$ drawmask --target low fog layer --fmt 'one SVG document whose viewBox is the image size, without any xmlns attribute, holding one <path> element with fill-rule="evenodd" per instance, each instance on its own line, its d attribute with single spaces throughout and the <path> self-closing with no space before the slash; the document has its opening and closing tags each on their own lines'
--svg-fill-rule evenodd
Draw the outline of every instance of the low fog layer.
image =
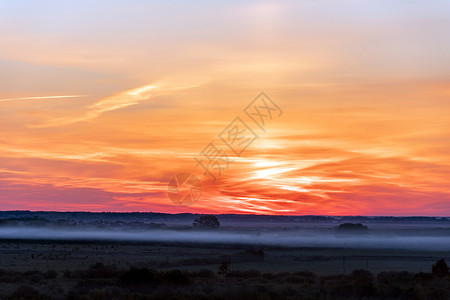
<svg viewBox="0 0 450 300">
<path fill-rule="evenodd" d="M 298 230 L 262 232 L 249 233 L 236 231 L 228 231 L 214 230 L 208 231 L 162 229 L 142 231 L 128 231 L 92 229 L 92 230 L 21 227 L 1 227 L 0 232 L 0 239 L 60 240 L 87 240 L 110 241 L 175 242 L 204 243 L 263 245 L 294 247 L 329 247 L 352 248 L 395 249 L 430 250 L 450 251 L 450 236 L 441 234 L 413 235 L 403 235 L 399 232 L 392 234 L 372 232 L 365 234 L 340 234 L 332 231 Z"/>
</svg>

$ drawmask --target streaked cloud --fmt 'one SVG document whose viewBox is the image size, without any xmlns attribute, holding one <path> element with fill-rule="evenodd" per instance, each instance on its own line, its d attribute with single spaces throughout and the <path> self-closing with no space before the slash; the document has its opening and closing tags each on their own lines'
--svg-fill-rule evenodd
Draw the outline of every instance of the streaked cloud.
<svg viewBox="0 0 450 300">
<path fill-rule="evenodd" d="M 54 99 L 74 98 L 86 97 L 89 95 L 61 95 L 59 96 L 42 96 L 28 97 L 14 98 L 0 99 L 0 102 L 12 101 L 23 100 L 29 100 Z"/>
<path fill-rule="evenodd" d="M 174 81 L 170 81 L 168 82 L 160 82 L 155 84 L 147 85 L 132 89 L 120 92 L 116 94 L 102 98 L 86 108 L 80 115 L 63 117 L 59 117 L 47 120 L 39 124 L 32 125 L 31 127 L 37 128 L 59 126 L 64 126 L 79 122 L 85 121 L 96 118 L 103 114 L 103 113 L 120 109 L 135 105 L 141 102 L 160 95 L 168 94 L 185 89 L 188 89 L 196 87 L 198 83 L 190 83 Z"/>
</svg>

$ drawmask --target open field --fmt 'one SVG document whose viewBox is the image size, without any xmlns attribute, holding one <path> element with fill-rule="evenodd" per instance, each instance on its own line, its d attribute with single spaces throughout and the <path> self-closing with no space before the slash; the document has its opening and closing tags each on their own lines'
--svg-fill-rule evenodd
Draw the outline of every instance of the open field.
<svg viewBox="0 0 450 300">
<path fill-rule="evenodd" d="M 88 214 L 80 216 L 68 214 L 24 216 L 9 212 L 0 224 L 0 298 L 21 299 L 122 299 L 361 299 L 366 296 L 372 299 L 447 299 L 450 295 L 450 277 L 442 278 L 431 275 L 432 264 L 441 259 L 450 260 L 450 221 L 433 219 L 388 221 L 362 219 L 368 227 L 360 230 L 338 230 L 339 221 L 333 219 L 321 221 L 289 220 L 279 221 L 256 220 L 252 217 L 222 217 L 220 228 L 200 228 L 192 226 L 192 215 L 149 218 L 144 216 Z"/>
<path fill-rule="evenodd" d="M 339 280 L 352 280 L 358 270 L 367 270 L 378 278 L 384 274 L 394 271 L 410 277 L 419 272 L 429 273 L 434 262 L 443 257 L 450 261 L 449 251 L 423 251 L 392 249 L 307 248 L 244 245 L 153 242 L 34 240 L 0 240 L 0 296 L 4 298 L 19 299 L 19 295 L 31 296 L 26 299 L 115 299 L 161 299 L 197 299 L 197 295 L 185 298 L 186 294 L 199 293 L 206 299 L 260 299 L 260 286 L 268 286 L 264 293 L 275 295 L 273 299 L 326 299 L 326 293 L 333 295 L 341 295 L 334 290 L 318 293 L 324 289 L 314 288 L 314 284 L 337 280 L 332 276 L 338 276 Z M 124 273 L 143 268 L 166 274 L 181 271 L 189 277 L 190 283 L 170 283 L 158 285 L 145 285 L 117 286 Z M 218 273 L 219 267 L 223 262 L 229 262 L 227 281 L 223 282 Z M 204 296 L 208 289 L 221 297 L 217 298 Z M 427 299 L 430 292 L 424 287 L 424 296 L 416 299 Z M 434 299 L 447 299 L 447 294 L 441 293 Z M 340 299 L 353 299 L 344 293 Z M 410 288 L 404 291 L 408 296 L 411 292 Z M 134 298 L 129 297 L 134 294 L 139 295 Z"/>
<path fill-rule="evenodd" d="M 219 264 L 224 260 L 231 261 L 230 269 L 241 270 L 255 269 L 264 272 L 280 272 L 311 271 L 320 275 L 327 275 L 348 273 L 355 269 L 367 269 L 374 273 L 385 271 L 393 271 L 428 272 L 433 262 L 441 258 L 445 258 L 450 261 L 450 251 L 422 251 L 394 249 L 361 249 L 339 248 L 289 248 L 264 246 L 205 244 L 130 242 L 85 241 L 81 242 L 65 241 L 2 240 L 0 244 L 0 269 L 22 271 L 32 269 L 45 270 L 50 269 L 62 272 L 67 269 L 87 267 L 96 262 L 101 262 L 105 264 L 113 264 L 121 268 L 134 267 L 138 266 L 159 269 L 173 268 L 191 270 L 206 268 L 216 271 Z M 261 261 L 258 257 L 246 257 L 242 254 L 247 250 L 260 249 L 264 251 L 264 257 Z"/>
</svg>

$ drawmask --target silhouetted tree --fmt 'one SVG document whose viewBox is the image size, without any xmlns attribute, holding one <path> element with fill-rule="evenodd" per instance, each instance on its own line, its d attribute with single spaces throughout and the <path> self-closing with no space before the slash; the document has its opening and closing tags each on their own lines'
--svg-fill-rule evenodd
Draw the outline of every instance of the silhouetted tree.
<svg viewBox="0 0 450 300">
<path fill-rule="evenodd" d="M 432 267 L 432 274 L 439 277 L 445 277 L 449 275 L 450 275 L 449 271 L 449 267 L 445 261 L 444 259 L 441 259 L 437 261 L 436 262 Z"/>
<path fill-rule="evenodd" d="M 340 224 L 337 228 L 338 231 L 365 231 L 369 228 L 368 227 L 360 223 L 342 223 L 344 224 Z"/>
<path fill-rule="evenodd" d="M 217 273 L 219 274 L 217 275 L 221 275 L 223 276 L 223 280 L 225 281 L 225 277 L 226 275 L 229 271 L 229 263 L 225 261 L 219 266 L 219 269 Z"/>
<path fill-rule="evenodd" d="M 194 227 L 211 228 L 219 228 L 220 224 L 220 223 L 216 216 L 212 215 L 204 215 L 194 220 L 193 225 Z"/>
</svg>

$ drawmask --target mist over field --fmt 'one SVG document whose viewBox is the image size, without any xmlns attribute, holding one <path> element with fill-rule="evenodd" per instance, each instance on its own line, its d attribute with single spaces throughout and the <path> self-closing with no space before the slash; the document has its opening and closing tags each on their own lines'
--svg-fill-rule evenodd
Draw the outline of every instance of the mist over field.
<svg viewBox="0 0 450 300">
<path fill-rule="evenodd" d="M 180 243 L 200 243 L 233 244 L 289 247 L 324 247 L 375 249 L 405 249 L 450 251 L 450 240 L 449 229 L 438 229 L 415 233 L 408 230 L 386 231 L 370 231 L 366 233 L 340 233 L 333 230 L 300 230 L 296 229 L 286 230 L 255 231 L 249 232 L 234 230 L 219 231 L 215 230 L 200 230 L 162 229 L 135 231 L 127 230 L 47 228 L 32 227 L 1 227 L 0 232 L 1 239 L 45 240 L 84 241 L 126 241 L 149 242 Z"/>
<path fill-rule="evenodd" d="M 294 291 L 296 295 L 312 294 L 311 299 L 323 299 L 323 291 L 333 299 L 351 299 L 351 295 L 358 295 L 361 280 L 371 288 L 363 293 L 376 299 L 398 299 L 398 293 L 409 296 L 400 299 L 412 299 L 413 294 L 423 295 L 417 299 L 448 299 L 449 282 L 446 278 L 446 261 L 450 261 L 450 218 L 444 217 L 302 216 L 245 215 L 229 214 L 218 215 L 143 213 L 38 212 L 25 211 L 0 211 L 0 298 L 33 295 L 55 295 L 56 299 L 100 299 L 125 298 L 130 292 L 149 296 L 141 299 L 178 299 L 167 295 L 167 287 L 176 295 L 180 293 L 189 295 L 194 287 L 199 293 L 193 300 L 212 291 L 202 288 L 213 286 L 213 295 L 227 295 L 224 299 L 248 299 L 247 290 L 242 288 L 242 283 L 256 291 L 262 286 L 267 286 L 268 299 L 292 299 L 286 296 Z M 335 288 L 336 284 L 349 288 L 344 296 Z M 434 297 L 436 285 L 444 297 Z M 420 287 L 414 292 L 413 284 Z M 442 268 L 436 270 L 439 261 Z"/>
</svg>

